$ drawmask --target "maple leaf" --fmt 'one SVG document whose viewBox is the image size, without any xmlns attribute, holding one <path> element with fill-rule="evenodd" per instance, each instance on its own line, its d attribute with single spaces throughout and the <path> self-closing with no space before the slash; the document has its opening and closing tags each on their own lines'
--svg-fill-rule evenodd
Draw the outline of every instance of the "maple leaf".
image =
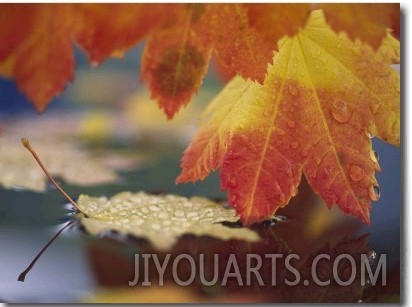
<svg viewBox="0 0 412 307">
<path fill-rule="evenodd" d="M 15 78 L 21 91 L 27 94 L 33 101 L 37 111 L 43 111 L 51 99 L 65 88 L 65 82 L 73 80 L 74 68 L 74 61 L 71 38 L 69 34 L 74 25 L 70 5 L 66 4 L 43 5 L 29 4 L 25 5 L 15 4 L 4 4 L 1 8 L 0 28 L 7 29 L 0 32 L 2 44 L 0 50 L 0 71 L 0 75 Z M 11 27 L 17 24 L 16 28 L 18 32 L 10 31 Z M 10 41 L 11 44 L 5 43 Z"/>
<path fill-rule="evenodd" d="M 120 56 L 128 49 L 137 43 L 152 31 L 160 26 L 167 18 L 166 12 L 167 12 L 169 5 L 143 3 L 141 4 L 75 4 L 73 9 L 76 13 L 76 17 L 79 24 L 75 32 L 75 39 L 80 46 L 88 52 L 90 63 L 99 64 L 108 57 L 113 56 Z"/>
<path fill-rule="evenodd" d="M 154 33 L 149 37 L 144 50 L 142 61 L 142 79 L 147 81 L 153 97 L 157 99 L 160 107 L 165 111 L 166 115 L 170 118 L 183 106 L 187 105 L 194 92 L 197 92 L 206 73 L 209 60 L 212 50 L 212 41 L 207 38 L 209 34 L 208 19 L 208 6 L 204 6 L 200 4 L 193 4 L 189 5 L 177 5 L 170 7 L 173 17 L 172 26 L 165 27 Z"/>
<path fill-rule="evenodd" d="M 229 204 L 234 205 L 244 224 L 249 224 L 263 220 L 273 214 L 280 207 L 285 206 L 296 193 L 303 172 L 314 190 L 321 195 L 329 207 L 336 203 L 342 211 L 360 217 L 365 223 L 369 223 L 370 200 L 377 200 L 379 189 L 373 173 L 380 168 L 373 154 L 368 131 L 393 144 L 399 144 L 399 75 L 389 66 L 399 53 L 399 42 L 388 35 L 377 52 L 359 41 L 353 42 L 344 34 L 337 34 L 326 24 L 322 10 L 313 11 L 305 28 L 292 37 L 283 38 L 279 43 L 279 53 L 275 54 L 273 62 L 263 85 L 235 77 L 210 105 L 205 114 L 210 118 L 202 124 L 201 129 L 185 152 L 181 162 L 182 172 L 176 181 L 183 182 L 201 180 L 211 171 L 221 166 L 221 188 L 228 191 Z"/>
<path fill-rule="evenodd" d="M 88 186 L 116 182 L 119 178 L 116 172 L 105 164 L 103 160 L 98 158 L 85 150 L 66 140 L 65 144 L 55 145 L 60 140 L 37 141 L 43 147 L 48 149 L 42 153 L 45 162 L 50 166 L 50 170 L 53 174 L 57 175 L 70 184 L 74 184 Z M 47 178 L 43 173 L 27 154 L 21 151 L 21 146 L 15 143 L 15 138 L 2 138 L 0 144 L 0 184 L 5 188 L 23 188 L 38 192 L 47 190 Z M 86 176 L 79 176 L 78 174 L 83 171 L 90 175 Z"/>
<path fill-rule="evenodd" d="M 170 249 L 176 242 L 178 237 L 186 233 L 196 235 L 208 235 L 225 240 L 236 238 L 251 241 L 259 241 L 259 236 L 253 231 L 247 228 L 237 229 L 226 227 L 218 223 L 224 221 L 234 222 L 238 220 L 233 209 L 227 209 L 216 203 L 204 198 L 196 197 L 190 199 L 173 195 L 160 196 L 147 194 L 143 192 L 136 193 L 122 192 L 109 199 L 102 197 L 90 197 L 86 195 L 80 195 L 77 204 L 82 213 L 86 214 L 88 218 L 82 218 L 82 223 L 90 233 L 95 234 L 105 231 L 114 230 L 148 239 L 156 247 L 160 249 Z"/>
<path fill-rule="evenodd" d="M 400 5 L 399 3 L 374 3 L 338 4 L 319 4 L 315 6 L 324 9 L 326 19 L 329 24 L 336 32 L 345 31 L 352 40 L 359 39 L 371 45 L 374 49 L 378 49 L 382 41 L 386 36 L 388 28 L 392 29 L 397 37 L 399 37 Z"/>
<path fill-rule="evenodd" d="M 262 83 L 267 69 L 267 64 L 270 63 L 273 56 L 273 41 L 265 40 L 263 36 L 255 29 L 251 27 L 248 20 L 247 9 L 243 4 L 225 4 L 227 5 L 214 6 L 218 19 L 226 23 L 216 31 L 214 35 L 215 45 L 215 53 L 217 60 L 221 62 L 226 69 L 233 74 L 237 73 L 251 79 Z M 226 39 L 231 36 L 230 40 Z"/>
<path fill-rule="evenodd" d="M 273 51 L 277 49 L 276 42 L 285 35 L 293 35 L 304 25 L 310 10 L 310 4 L 227 4 L 225 5 L 215 5 L 216 14 L 225 24 L 218 28 L 215 34 L 215 52 L 217 59 L 224 67 L 230 75 L 240 74 L 242 77 L 263 83 L 267 70 L 268 64 L 272 63 L 273 55 Z"/>
<path fill-rule="evenodd" d="M 94 64 L 98 64 L 109 56 L 120 56 L 123 52 L 137 43 L 161 23 L 164 16 L 165 8 L 160 5 L 141 4 L 133 5 L 107 4 L 103 5 L 91 4 L 3 4 L 0 17 L 0 41 L 0 75 L 15 79 L 20 89 L 32 100 L 37 111 L 43 111 L 52 98 L 64 90 L 67 82 L 73 80 L 74 72 L 73 39 L 89 54 L 90 61 Z"/>
</svg>

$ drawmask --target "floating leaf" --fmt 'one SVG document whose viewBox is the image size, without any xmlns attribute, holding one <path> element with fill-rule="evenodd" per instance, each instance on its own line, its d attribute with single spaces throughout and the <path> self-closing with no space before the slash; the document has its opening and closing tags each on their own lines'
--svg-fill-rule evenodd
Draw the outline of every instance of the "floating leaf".
<svg viewBox="0 0 412 307">
<path fill-rule="evenodd" d="M 88 152 L 70 143 L 56 145 L 53 141 L 43 141 L 37 140 L 36 143 L 40 145 L 39 147 L 48 148 L 45 150 L 40 150 L 45 164 L 51 173 L 61 178 L 68 183 L 87 186 L 88 185 L 97 185 L 116 181 L 119 177 L 114 171 Z M 21 144 L 12 140 L 2 138 L 0 141 L 0 184 L 6 188 L 23 188 L 35 191 L 44 191 L 47 186 L 47 179 L 40 168 L 34 163 L 32 158 L 24 151 L 21 150 Z M 88 175 L 86 176 L 79 176 L 80 173 Z"/>
<path fill-rule="evenodd" d="M 102 232 L 111 230 L 148 239 L 157 249 L 170 249 L 182 234 L 207 235 L 225 240 L 232 239 L 241 239 L 253 242 L 259 240 L 259 236 L 253 231 L 247 228 L 235 229 L 224 226 L 218 222 L 234 222 L 238 220 L 233 209 L 227 209 L 220 205 L 204 198 L 196 197 L 188 198 L 172 195 L 159 196 L 147 194 L 143 192 L 136 193 L 122 192 L 109 199 L 105 197 L 90 197 L 86 195 L 80 195 L 77 204 L 80 209 L 87 217 L 82 219 L 82 223 L 90 234 L 98 234 Z"/>
<path fill-rule="evenodd" d="M 251 227 L 263 238 L 257 242 L 250 242 L 239 240 L 231 240 L 227 242 L 211 237 L 183 236 L 171 250 L 165 251 L 154 250 L 141 241 L 133 241 L 121 242 L 114 240 L 92 241 L 88 247 L 88 253 L 98 285 L 104 289 L 120 289 L 130 281 L 135 280 L 136 283 L 133 287 L 135 293 L 140 293 L 146 280 L 150 280 L 151 286 L 155 287 L 161 283 L 167 297 L 169 288 L 179 285 L 177 277 L 181 280 L 190 280 L 192 274 L 197 276 L 191 282 L 183 287 L 201 295 L 197 300 L 212 299 L 216 302 L 272 302 L 283 303 L 315 301 L 320 302 L 334 302 L 338 301 L 351 302 L 358 301 L 364 288 L 361 283 L 361 269 L 360 254 L 367 254 L 370 250 L 367 240 L 368 236 L 346 240 L 347 233 L 355 234 L 356 230 L 346 231 L 352 221 L 345 220 L 340 226 L 333 225 L 320 236 L 309 240 L 309 244 L 305 248 L 300 247 L 308 241 L 303 242 L 295 228 L 308 221 L 304 214 L 297 220 L 293 218 L 271 226 L 265 223 L 256 224 Z M 352 284 L 345 286 L 337 285 L 331 268 L 337 256 L 346 254 L 355 260 L 356 276 Z M 313 261 L 319 255 L 326 258 L 330 256 L 330 261 L 324 259 L 316 264 L 316 276 L 322 281 L 330 279 L 332 283 L 328 286 L 318 286 L 314 280 L 314 276 L 311 272 Z M 344 281 L 349 280 L 348 276 L 353 272 L 346 259 L 341 259 L 337 270 L 340 278 Z M 292 282 L 296 280 L 289 267 L 285 266 L 287 256 L 291 260 L 290 265 L 299 272 L 300 282 L 294 286 L 289 285 L 284 281 Z M 123 296 L 110 298 L 125 302 L 132 302 L 145 299 L 143 291 L 139 297 Z M 146 262 L 140 256 L 138 262 L 127 251 L 138 249 L 140 255 L 151 255 L 151 259 Z M 162 264 L 164 269 L 161 277 L 156 267 L 157 262 Z M 302 197 L 301 209 L 307 210 L 307 201 Z M 194 261 L 179 261 L 183 254 Z M 334 233 L 332 243 L 326 238 L 330 232 Z M 139 280 L 135 279 L 137 269 L 139 273 L 146 270 L 144 276 L 139 274 Z M 254 266 L 258 274 L 249 274 Z M 204 280 L 215 281 L 211 284 L 205 284 Z M 288 244 L 296 239 L 296 244 Z M 118 269 L 109 271 L 108 267 Z M 111 299 L 106 296 L 102 301 Z M 156 256 L 159 261 L 153 261 Z M 234 269 L 237 274 L 233 275 Z M 305 280 L 310 283 L 306 285 Z"/>
</svg>

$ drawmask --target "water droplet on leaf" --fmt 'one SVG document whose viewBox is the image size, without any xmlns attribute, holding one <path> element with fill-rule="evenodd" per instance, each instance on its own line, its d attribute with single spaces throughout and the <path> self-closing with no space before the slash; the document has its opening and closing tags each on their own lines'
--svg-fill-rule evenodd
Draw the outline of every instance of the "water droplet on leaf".
<svg viewBox="0 0 412 307">
<path fill-rule="evenodd" d="M 333 171 L 333 167 L 331 165 L 327 165 L 325 168 L 325 173 L 328 177 L 329 176 L 331 175 Z"/>
<path fill-rule="evenodd" d="M 152 229 L 156 230 L 160 230 L 161 229 L 161 225 L 157 224 L 151 224 Z"/>
<path fill-rule="evenodd" d="M 309 164 L 309 166 L 308 164 L 305 170 L 305 174 L 306 174 L 308 178 L 312 179 L 316 179 L 316 176 L 317 172 L 316 168 L 313 164 Z"/>
<path fill-rule="evenodd" d="M 379 159 L 379 156 L 375 150 L 371 150 L 370 153 L 370 157 L 373 162 L 378 163 Z"/>
<path fill-rule="evenodd" d="M 364 177 L 364 170 L 360 167 L 356 165 L 352 165 L 350 168 L 349 175 L 352 181 L 358 182 L 359 181 Z"/>
<path fill-rule="evenodd" d="M 289 92 L 292 96 L 296 97 L 298 93 L 298 89 L 294 86 L 293 85 L 289 85 Z"/>
<path fill-rule="evenodd" d="M 253 143 L 249 142 L 248 145 L 249 149 L 254 153 L 257 153 L 258 151 L 256 147 Z"/>
<path fill-rule="evenodd" d="M 327 200 L 328 198 L 330 202 L 335 203 L 337 202 L 337 197 L 335 193 L 332 189 L 328 189 L 325 193 L 325 197 Z"/>
<path fill-rule="evenodd" d="M 283 130 L 278 128 L 276 130 L 276 134 L 281 136 L 286 134 L 287 133 Z"/>
<path fill-rule="evenodd" d="M 378 185 L 371 185 L 369 189 L 369 195 L 372 201 L 376 201 L 379 200 L 381 194 L 380 189 Z"/>
<path fill-rule="evenodd" d="M 160 208 L 159 207 L 155 205 L 151 205 L 150 207 L 149 205 L 149 209 L 154 212 L 156 212 L 160 211 Z"/>
<path fill-rule="evenodd" d="M 346 101 L 339 99 L 335 99 L 334 103 L 333 101 L 332 115 L 335 120 L 340 123 L 345 123 L 349 120 L 350 116 L 350 115 Z"/>
<path fill-rule="evenodd" d="M 175 216 L 178 217 L 183 217 L 185 216 L 185 212 L 182 210 L 176 210 L 174 213 Z"/>
<path fill-rule="evenodd" d="M 370 153 L 370 157 L 372 161 L 376 164 L 377 164 L 379 171 L 380 169 L 380 168 L 378 164 L 379 158 L 379 156 L 375 150 L 371 150 Z"/>
<path fill-rule="evenodd" d="M 237 124 L 237 129 L 239 130 L 243 130 L 245 128 L 244 124 L 240 123 Z"/>
<path fill-rule="evenodd" d="M 289 120 L 288 122 L 287 120 L 287 124 L 289 128 L 294 128 L 296 124 L 295 123 L 293 120 Z"/>
<path fill-rule="evenodd" d="M 230 177 L 228 180 L 227 186 L 230 188 L 235 188 L 237 185 L 237 178 L 233 176 L 234 177 Z"/>
<path fill-rule="evenodd" d="M 290 143 L 290 147 L 293 149 L 297 149 L 299 147 L 299 143 L 295 141 L 294 141 Z"/>
<path fill-rule="evenodd" d="M 301 156 L 302 158 L 306 158 L 308 155 L 309 154 L 307 149 L 303 149 L 301 152 Z"/>
<path fill-rule="evenodd" d="M 374 138 L 374 135 L 368 131 L 365 131 L 365 133 L 370 139 Z"/>
</svg>

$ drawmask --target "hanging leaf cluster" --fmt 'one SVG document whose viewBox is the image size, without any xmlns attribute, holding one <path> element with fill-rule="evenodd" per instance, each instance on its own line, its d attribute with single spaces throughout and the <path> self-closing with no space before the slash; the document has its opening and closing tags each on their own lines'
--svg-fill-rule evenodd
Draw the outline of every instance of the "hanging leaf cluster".
<svg viewBox="0 0 412 307">
<path fill-rule="evenodd" d="M 400 77 L 389 65 L 400 62 L 399 25 L 399 4 L 47 4 L 0 4 L 0 76 L 14 79 L 38 111 L 43 111 L 53 98 L 64 90 L 66 84 L 74 78 L 74 44 L 86 52 L 93 67 L 110 57 L 121 57 L 129 48 L 146 39 L 141 62 L 141 75 L 161 109 L 171 118 L 198 92 L 213 55 L 227 75 L 235 76 L 205 110 L 200 130 L 182 157 L 182 172 L 176 182 L 203 180 L 211 171 L 220 168 L 222 190 L 227 190 L 229 202 L 246 225 L 265 219 L 282 207 L 297 193 L 297 188 L 303 173 L 315 191 L 320 194 L 329 206 L 336 204 L 346 213 L 350 213 L 369 223 L 370 202 L 379 198 L 379 187 L 374 174 L 380 170 L 369 136 L 373 135 L 394 145 L 399 145 L 400 123 Z"/>
</svg>

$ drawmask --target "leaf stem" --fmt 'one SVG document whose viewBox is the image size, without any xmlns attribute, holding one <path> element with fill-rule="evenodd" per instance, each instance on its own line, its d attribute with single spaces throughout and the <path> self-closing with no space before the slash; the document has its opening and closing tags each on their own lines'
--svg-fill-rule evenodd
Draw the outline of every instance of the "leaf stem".
<svg viewBox="0 0 412 307">
<path fill-rule="evenodd" d="M 80 208 L 78 206 L 74 200 L 62 189 L 47 170 L 41 161 L 36 152 L 31 146 L 28 139 L 26 138 L 22 138 L 21 141 L 25 148 L 28 149 L 44 172 L 48 178 L 63 196 L 79 211 L 81 212 Z"/>
<path fill-rule="evenodd" d="M 69 221 L 65 226 L 58 231 L 56 235 L 52 236 L 54 237 L 48 241 L 48 242 L 41 250 L 36 256 L 25 270 L 19 275 L 18 280 L 19 281 L 24 282 L 26 276 L 33 267 L 37 261 L 45 251 L 62 232 L 67 228 L 72 225 L 74 221 Z"/>
</svg>

